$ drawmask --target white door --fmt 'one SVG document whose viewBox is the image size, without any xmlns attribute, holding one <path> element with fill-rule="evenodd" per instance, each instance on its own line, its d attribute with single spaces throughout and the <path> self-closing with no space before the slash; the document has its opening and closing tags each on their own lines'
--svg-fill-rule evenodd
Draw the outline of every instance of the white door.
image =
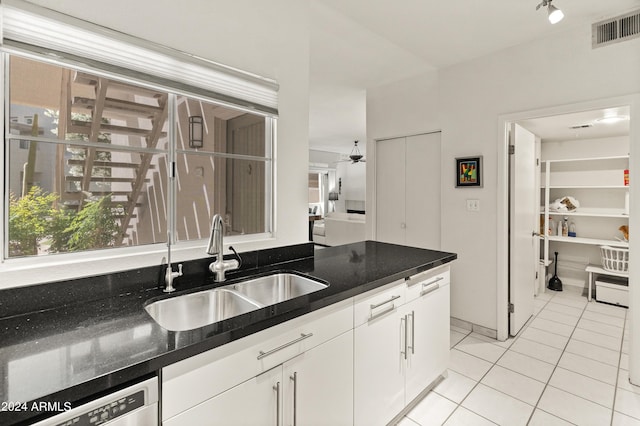
<svg viewBox="0 0 640 426">
<path fill-rule="evenodd" d="M 406 305 L 407 309 L 409 333 L 409 339 L 406 377 L 405 381 L 406 385 L 405 405 L 409 403 L 432 382 L 448 368 L 450 349 L 449 351 L 450 331 L 449 325 L 450 313 L 450 290 L 448 285 L 425 294 Z"/>
<path fill-rule="evenodd" d="M 394 139 L 377 141 L 376 150 L 376 241 L 400 244 L 405 244 L 405 230 L 406 226 L 405 211 L 405 138 L 398 138 Z"/>
<path fill-rule="evenodd" d="M 535 250 L 535 241 L 539 227 L 539 206 L 535 203 L 536 198 L 535 175 L 536 169 L 535 146 L 535 135 L 516 124 L 512 124 L 511 133 L 511 141 L 515 148 L 515 153 L 510 156 L 510 241 L 509 258 L 510 266 L 509 289 L 509 302 L 514 306 L 509 318 L 511 335 L 516 335 L 533 314 L 534 286 L 539 255 Z"/>
<path fill-rule="evenodd" d="M 438 250 L 441 246 L 441 225 L 440 215 L 441 185 L 440 132 L 411 136 L 406 138 L 406 223 L 406 233 L 405 244 L 409 246 Z"/>
<path fill-rule="evenodd" d="M 349 331 L 298 356 L 287 362 L 283 366 L 284 389 L 283 412 L 284 425 L 315 425 L 319 426 L 330 425 L 338 426 L 343 425 L 353 426 L 353 332 Z"/>
<path fill-rule="evenodd" d="M 279 366 L 251 379 L 167 420 L 163 421 L 163 425 L 168 426 L 200 425 L 205 426 L 269 426 L 282 424 L 282 394 L 283 390 L 282 375 L 282 366 Z"/>
<path fill-rule="evenodd" d="M 372 320 L 356 328 L 354 334 L 354 426 L 384 426 L 398 413 L 404 408 L 405 390 L 405 365 L 404 354 L 406 330 L 405 314 L 404 307 L 400 307 L 383 316 Z"/>
</svg>

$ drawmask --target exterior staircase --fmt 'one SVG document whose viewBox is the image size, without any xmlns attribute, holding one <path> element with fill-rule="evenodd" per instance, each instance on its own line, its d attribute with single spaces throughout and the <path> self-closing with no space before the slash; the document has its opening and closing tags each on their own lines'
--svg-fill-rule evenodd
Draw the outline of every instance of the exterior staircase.
<svg viewBox="0 0 640 426">
<path fill-rule="evenodd" d="M 153 154 L 134 150 L 137 148 L 156 148 L 160 140 L 167 135 L 163 130 L 168 116 L 167 94 L 84 73 L 65 70 L 62 82 L 62 101 L 58 129 L 61 139 L 75 133 L 78 139 L 88 142 L 91 146 L 83 148 L 84 152 L 71 157 L 62 145 L 57 153 L 59 164 L 66 163 L 67 171 L 58 183 L 62 200 L 68 207 L 80 210 L 92 197 L 107 196 L 111 197 L 112 211 L 119 221 L 120 234 L 115 245 L 124 245 L 135 229 L 135 221 L 142 206 L 146 188 L 150 181 L 148 172 L 157 166 L 152 164 Z M 125 150 L 112 149 L 125 146 Z M 101 151 L 100 144 L 106 147 Z"/>
</svg>

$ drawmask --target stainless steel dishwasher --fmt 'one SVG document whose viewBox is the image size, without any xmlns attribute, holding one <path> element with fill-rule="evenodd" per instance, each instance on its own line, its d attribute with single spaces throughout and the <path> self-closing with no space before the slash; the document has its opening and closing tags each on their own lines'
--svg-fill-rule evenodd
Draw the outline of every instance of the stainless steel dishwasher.
<svg viewBox="0 0 640 426">
<path fill-rule="evenodd" d="M 96 426 L 100 425 L 111 426 L 158 426 L 158 379 L 154 377 L 126 388 L 98 398 L 65 412 L 61 413 L 37 423 L 33 426 L 64 426 L 68 425 L 79 426 Z"/>
</svg>

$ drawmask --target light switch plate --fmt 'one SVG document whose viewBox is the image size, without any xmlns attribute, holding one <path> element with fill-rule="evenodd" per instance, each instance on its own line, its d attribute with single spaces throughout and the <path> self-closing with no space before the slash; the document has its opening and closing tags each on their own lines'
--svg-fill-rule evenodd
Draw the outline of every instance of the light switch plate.
<svg viewBox="0 0 640 426">
<path fill-rule="evenodd" d="M 467 204 L 467 210 L 470 211 L 476 212 L 480 210 L 480 203 L 478 199 L 468 199 L 466 200 Z"/>
</svg>

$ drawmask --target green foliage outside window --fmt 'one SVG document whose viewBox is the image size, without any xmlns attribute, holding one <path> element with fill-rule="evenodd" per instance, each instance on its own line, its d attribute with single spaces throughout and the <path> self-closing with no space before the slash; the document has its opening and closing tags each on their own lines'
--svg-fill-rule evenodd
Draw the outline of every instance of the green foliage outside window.
<svg viewBox="0 0 640 426">
<path fill-rule="evenodd" d="M 111 247 L 115 245 L 119 227 L 114 211 L 110 203 L 110 196 L 104 196 L 97 200 L 87 202 L 79 213 L 73 210 L 57 207 L 59 196 L 54 193 L 47 193 L 35 185 L 25 197 L 19 197 L 10 192 L 9 219 L 9 257 L 37 255 L 39 251 L 60 252 L 68 252 Z"/>
</svg>

